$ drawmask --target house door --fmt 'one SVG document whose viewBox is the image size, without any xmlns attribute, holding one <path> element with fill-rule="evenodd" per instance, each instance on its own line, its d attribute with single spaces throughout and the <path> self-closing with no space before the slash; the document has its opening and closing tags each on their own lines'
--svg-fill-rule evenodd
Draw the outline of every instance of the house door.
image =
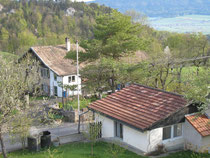
<svg viewBox="0 0 210 158">
<path fill-rule="evenodd" d="M 122 138 L 123 138 L 123 125 L 120 123 L 115 121 L 115 137 Z"/>
</svg>

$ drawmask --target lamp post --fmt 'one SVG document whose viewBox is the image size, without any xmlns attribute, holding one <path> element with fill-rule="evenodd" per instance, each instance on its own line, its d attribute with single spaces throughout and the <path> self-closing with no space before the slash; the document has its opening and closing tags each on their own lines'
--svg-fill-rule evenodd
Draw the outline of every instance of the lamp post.
<svg viewBox="0 0 210 158">
<path fill-rule="evenodd" d="M 78 104 L 78 116 L 80 113 L 80 101 L 79 98 L 80 100 L 79 95 L 79 59 L 78 58 L 79 50 L 78 39 L 77 41 L 77 45 L 76 43 L 77 47 L 77 90 Z"/>
</svg>

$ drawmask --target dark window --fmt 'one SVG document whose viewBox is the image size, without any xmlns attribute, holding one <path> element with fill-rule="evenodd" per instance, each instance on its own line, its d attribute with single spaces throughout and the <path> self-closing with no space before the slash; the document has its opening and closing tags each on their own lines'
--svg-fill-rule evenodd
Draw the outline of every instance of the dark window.
<svg viewBox="0 0 210 158">
<path fill-rule="evenodd" d="M 75 82 L 75 76 L 70 76 L 68 79 L 69 83 L 74 82 Z"/>
<path fill-rule="evenodd" d="M 57 76 L 54 72 L 54 80 L 56 81 L 57 80 Z"/>
<path fill-rule="evenodd" d="M 54 86 L 54 94 L 56 97 L 58 93 L 57 92 L 57 86 Z"/>
<path fill-rule="evenodd" d="M 72 76 L 72 82 L 75 82 L 75 76 Z"/>
<path fill-rule="evenodd" d="M 163 128 L 163 140 L 170 139 L 171 137 L 171 127 L 167 127 Z"/>
<path fill-rule="evenodd" d="M 68 82 L 71 83 L 71 77 L 72 76 L 68 77 Z"/>
<path fill-rule="evenodd" d="M 120 123 L 115 121 L 114 125 L 115 123 L 115 137 L 123 138 L 123 125 Z"/>
</svg>

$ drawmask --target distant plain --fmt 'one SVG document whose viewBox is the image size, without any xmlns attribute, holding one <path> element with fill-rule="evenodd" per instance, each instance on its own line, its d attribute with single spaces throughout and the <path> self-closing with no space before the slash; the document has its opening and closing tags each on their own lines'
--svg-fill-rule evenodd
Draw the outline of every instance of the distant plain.
<svg viewBox="0 0 210 158">
<path fill-rule="evenodd" d="M 210 34 L 210 15 L 184 15 L 186 16 L 181 16 L 170 18 L 165 18 L 157 17 L 149 18 L 149 25 L 154 28 L 158 30 L 165 31 L 175 32 L 184 33 L 201 32 L 204 34 Z"/>
</svg>

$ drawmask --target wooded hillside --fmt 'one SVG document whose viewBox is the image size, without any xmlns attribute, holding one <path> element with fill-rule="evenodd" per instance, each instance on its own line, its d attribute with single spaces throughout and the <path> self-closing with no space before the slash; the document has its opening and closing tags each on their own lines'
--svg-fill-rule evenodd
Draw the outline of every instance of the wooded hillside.
<svg viewBox="0 0 210 158">
<path fill-rule="evenodd" d="M 0 51 L 13 52 L 21 54 L 25 51 L 30 47 L 36 45 L 54 45 L 64 43 L 64 39 L 68 36 L 72 40 L 79 39 L 79 40 L 93 37 L 93 26 L 95 23 L 95 19 L 98 15 L 111 12 L 111 8 L 106 7 L 95 4 L 77 3 L 78 2 L 65 1 L 58 3 L 51 1 L 39 1 L 33 0 L 27 1 L 23 0 L 17 1 L 10 1 L 0 0 Z"/>
</svg>

